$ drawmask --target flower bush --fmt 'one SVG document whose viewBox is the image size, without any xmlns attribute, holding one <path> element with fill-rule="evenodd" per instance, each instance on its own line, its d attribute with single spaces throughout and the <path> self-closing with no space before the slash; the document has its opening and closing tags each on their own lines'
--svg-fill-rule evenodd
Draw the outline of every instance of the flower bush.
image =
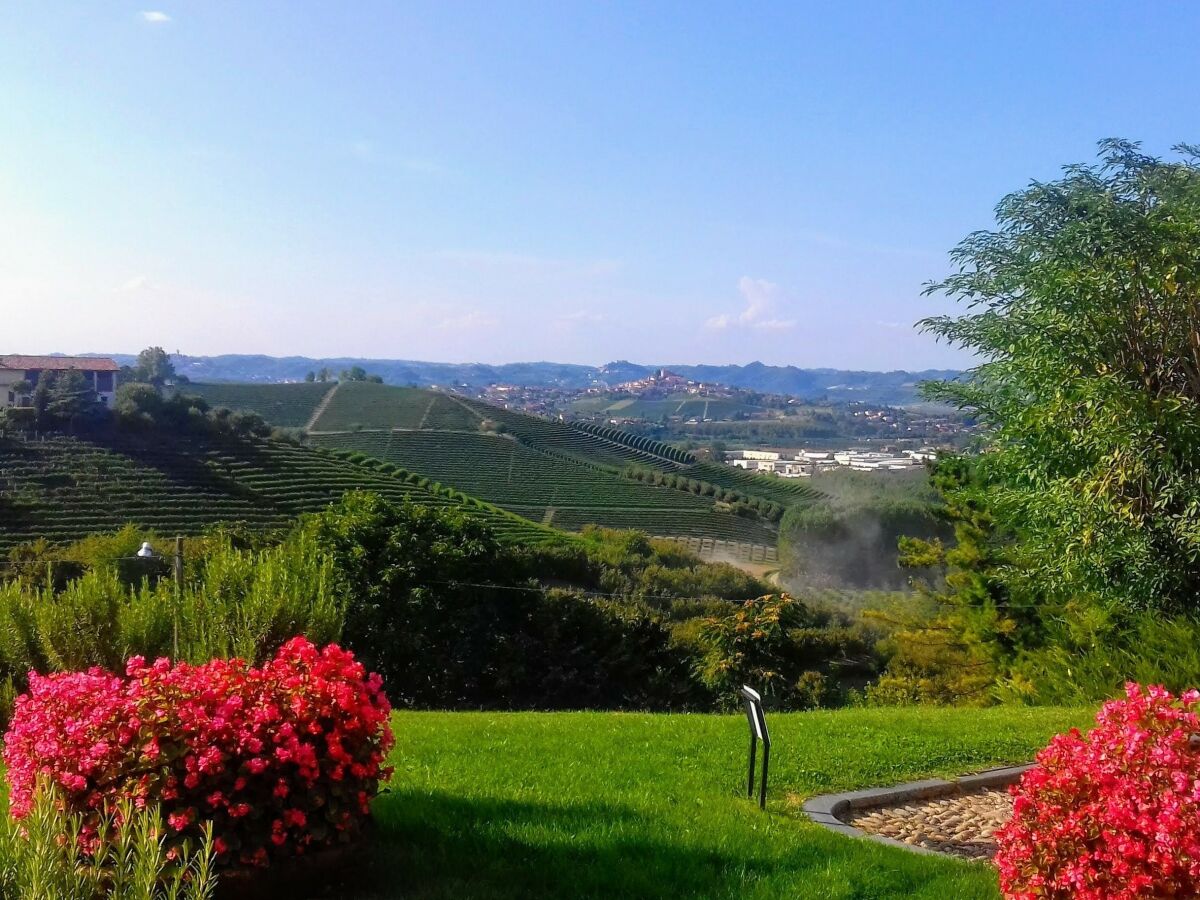
<svg viewBox="0 0 1200 900">
<path fill-rule="evenodd" d="M 996 857 L 1002 891 L 1008 900 L 1131 900 L 1135 898 L 1200 896 L 1200 735 L 1200 719 L 1196 711 L 1200 691 L 1187 691 L 1177 698 L 1162 688 L 1128 684 L 1125 698 L 1107 703 L 1097 715 L 1097 726 L 1085 735 L 1074 729 L 1053 739 L 1015 789 L 1014 817 L 997 835 L 999 849 Z"/>
<path fill-rule="evenodd" d="M 20 819 L 30 812 L 39 777 L 57 785 L 67 812 L 84 814 L 84 841 L 95 840 L 95 824 L 122 799 L 158 805 L 168 825 L 168 842 L 176 847 L 200 841 L 204 821 L 212 821 L 218 865 L 267 865 L 271 859 L 351 840 L 361 831 L 380 780 L 388 775 L 382 764 L 393 739 L 388 724 L 389 706 L 378 675 L 368 675 L 350 652 L 332 644 L 320 650 L 303 638 L 295 638 L 259 669 L 238 660 L 216 660 L 200 665 L 129 659 L 124 677 L 94 669 L 84 672 L 30 677 L 30 691 L 19 698 L 5 744 L 12 814 Z"/>
</svg>

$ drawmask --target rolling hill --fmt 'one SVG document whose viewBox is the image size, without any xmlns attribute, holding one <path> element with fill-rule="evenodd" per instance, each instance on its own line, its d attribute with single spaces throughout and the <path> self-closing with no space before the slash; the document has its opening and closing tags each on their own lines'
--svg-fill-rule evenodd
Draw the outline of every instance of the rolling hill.
<svg viewBox="0 0 1200 900">
<path fill-rule="evenodd" d="M 162 533 L 194 534 L 215 523 L 242 523 L 259 528 L 281 527 L 298 514 L 320 510 L 350 490 L 370 490 L 398 502 L 406 499 L 437 506 L 454 505 L 488 521 L 503 539 L 525 543 L 542 543 L 570 540 L 569 536 L 404 471 L 356 456 L 281 442 L 216 435 L 127 434 L 116 432 L 92 437 L 0 438 L 0 551 L 36 538 L 65 542 L 132 523 Z"/>
<path fill-rule="evenodd" d="M 672 446 L 605 426 L 559 422 L 517 412 L 445 392 L 350 381 L 317 398 L 315 391 L 306 395 L 309 442 L 318 447 L 361 452 L 472 495 L 530 520 L 573 531 L 587 524 L 643 530 L 650 534 L 681 539 L 700 552 L 717 550 L 740 558 L 774 559 L 777 530 L 767 515 L 755 515 L 750 505 L 785 507 L 811 503 L 820 495 L 808 485 L 759 476 L 700 461 Z M 257 411 L 269 420 L 271 409 L 286 408 L 293 422 L 305 417 L 305 410 L 285 403 L 300 396 L 297 385 L 213 385 L 196 386 L 209 403 Z M 678 476 L 673 487 L 629 477 L 630 466 Z"/>
<path fill-rule="evenodd" d="M 891 371 L 885 372 L 767 365 L 757 361 L 744 365 L 640 364 L 620 360 L 600 366 L 547 362 L 530 362 L 493 365 L 474 363 L 461 364 L 391 359 L 279 357 L 260 355 L 194 356 L 176 353 L 172 358 L 179 373 L 196 382 L 250 382 L 263 384 L 302 381 L 308 372 L 327 368 L 336 373 L 357 365 L 381 376 L 390 385 L 478 387 L 501 383 L 532 387 L 586 388 L 609 387 L 644 378 L 663 368 L 691 380 L 769 393 L 785 394 L 810 400 L 855 400 L 871 403 L 907 404 L 920 400 L 917 386 L 921 381 L 954 378 L 962 373 L 952 370 Z M 102 353 L 124 365 L 132 365 L 135 359 L 131 354 Z"/>
</svg>

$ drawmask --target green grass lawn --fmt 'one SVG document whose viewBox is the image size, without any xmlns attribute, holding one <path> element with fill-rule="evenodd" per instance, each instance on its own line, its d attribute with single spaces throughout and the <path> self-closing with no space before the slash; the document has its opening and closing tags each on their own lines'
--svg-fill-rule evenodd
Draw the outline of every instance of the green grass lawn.
<svg viewBox="0 0 1200 900">
<path fill-rule="evenodd" d="M 664 898 L 922 898 L 944 900 L 999 897 L 990 866 L 927 857 L 835 835 L 807 822 L 799 805 L 809 795 L 970 771 L 1026 760 L 1056 732 L 1090 721 L 1091 712 L 1053 709 L 934 710 L 863 709 L 770 716 L 774 742 L 769 810 L 765 815 L 740 795 L 746 755 L 746 724 L 740 716 L 579 713 L 401 713 L 396 716 L 395 774 L 388 793 L 375 802 L 379 834 L 372 856 L 345 882 L 320 895 L 366 898 Z"/>
</svg>

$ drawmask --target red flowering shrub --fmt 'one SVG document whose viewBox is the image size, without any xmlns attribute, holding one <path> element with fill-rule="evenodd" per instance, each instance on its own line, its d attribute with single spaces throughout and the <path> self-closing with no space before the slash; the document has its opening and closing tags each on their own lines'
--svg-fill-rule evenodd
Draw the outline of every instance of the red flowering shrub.
<svg viewBox="0 0 1200 900">
<path fill-rule="evenodd" d="M 1002 890 L 1008 900 L 1128 900 L 1144 898 L 1200 896 L 1200 737 L 1200 719 L 1195 712 L 1200 693 L 1189 690 L 1177 699 L 1161 687 L 1142 688 L 1129 683 L 1125 699 L 1108 702 L 1096 716 L 1097 726 L 1084 736 L 1074 729 L 1053 739 L 1015 789 L 1014 819 L 997 834 L 999 849 L 996 857 Z"/>
<path fill-rule="evenodd" d="M 174 843 L 200 839 L 200 822 L 212 820 L 219 864 L 266 865 L 270 859 L 353 839 L 362 827 L 380 779 L 388 774 L 381 766 L 393 739 L 388 724 L 389 706 L 378 675 L 367 675 L 351 653 L 331 644 L 320 651 L 304 638 L 295 638 L 259 669 L 238 660 L 217 660 L 197 666 L 160 660 L 149 666 L 139 657 L 129 660 L 124 677 L 93 671 L 30 677 L 29 693 L 18 698 L 5 746 L 12 814 L 19 819 L 28 813 L 39 777 L 58 785 L 67 809 L 98 818 L 121 797 L 159 803 Z"/>
</svg>

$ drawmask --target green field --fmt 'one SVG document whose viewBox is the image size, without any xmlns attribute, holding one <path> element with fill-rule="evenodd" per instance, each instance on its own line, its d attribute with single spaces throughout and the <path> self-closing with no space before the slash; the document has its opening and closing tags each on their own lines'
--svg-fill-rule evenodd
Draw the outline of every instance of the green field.
<svg viewBox="0 0 1200 900">
<path fill-rule="evenodd" d="M 182 392 L 202 397 L 213 408 L 224 407 L 234 410 L 256 412 L 270 423 L 285 427 L 302 427 L 306 425 L 314 411 L 333 385 L 318 383 L 270 384 L 198 383 L 189 383 L 181 388 Z"/>
<path fill-rule="evenodd" d="M 999 896 L 991 866 L 925 856 L 835 835 L 808 822 L 798 807 L 810 795 L 971 771 L 1029 759 L 1055 733 L 1087 722 L 1091 714 L 1072 710 L 1014 708 L 984 709 L 853 709 L 770 716 L 773 744 L 769 810 L 765 815 L 742 796 L 747 724 L 738 716 L 595 713 L 401 713 L 396 716 L 395 772 L 387 792 L 374 803 L 380 836 L 371 858 L 343 883 L 318 895 L 377 900 L 394 897 L 441 898 L 810 898 L 825 900 L 993 900 Z"/>
<path fill-rule="evenodd" d="M 63 436 L 37 440 L 0 439 L 0 550 L 37 537 L 60 543 L 132 523 L 158 532 L 192 534 L 216 522 L 239 522 L 261 528 L 281 526 L 300 513 L 320 510 L 350 490 L 370 490 L 395 501 L 412 500 L 433 505 L 462 505 L 472 514 L 488 520 L 504 539 L 538 543 L 567 537 L 492 506 L 414 484 L 416 477 L 385 473 L 312 449 L 288 443 L 217 436 L 168 437 L 117 434 L 89 440 Z"/>
</svg>

